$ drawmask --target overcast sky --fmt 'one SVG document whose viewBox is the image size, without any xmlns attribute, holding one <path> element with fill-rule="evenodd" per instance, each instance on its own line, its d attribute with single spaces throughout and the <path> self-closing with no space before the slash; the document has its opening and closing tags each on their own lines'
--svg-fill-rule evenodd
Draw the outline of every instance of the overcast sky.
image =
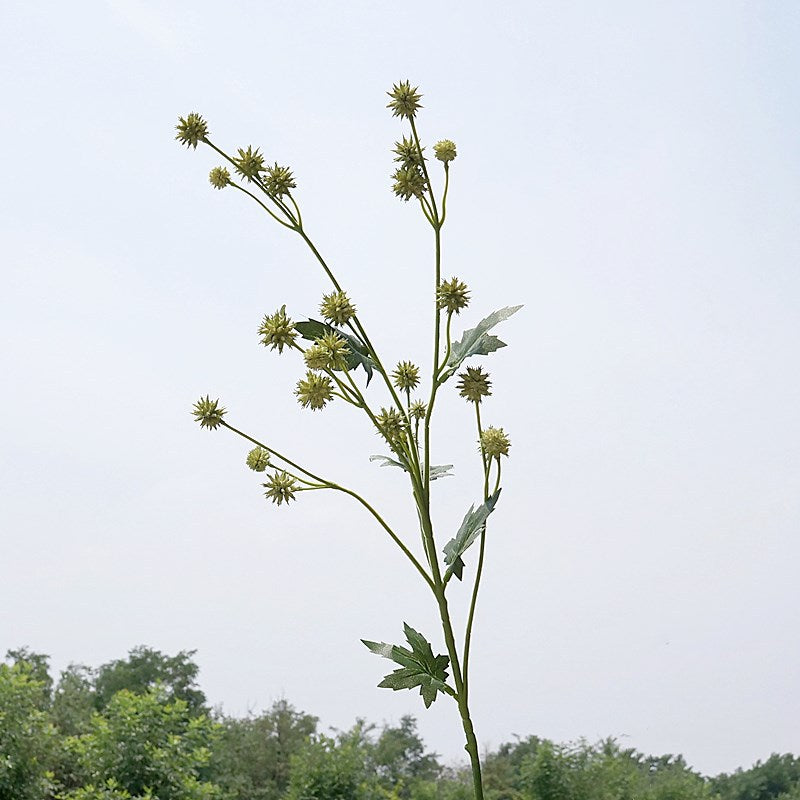
<svg viewBox="0 0 800 800">
<path fill-rule="evenodd" d="M 217 143 L 229 149 L 252 144 L 294 169 L 307 228 L 336 271 L 389 364 L 403 357 L 429 368 L 433 237 L 418 209 L 390 193 L 391 147 L 406 128 L 385 109 L 387 88 L 408 76 L 425 93 L 419 121 L 423 142 L 456 141 L 444 246 L 444 272 L 468 282 L 474 298 L 458 329 L 507 304 L 526 306 L 496 331 L 510 346 L 484 360 L 495 384 L 483 417 L 512 436 L 503 496 L 493 519 L 475 633 L 471 695 L 478 738 L 486 748 L 529 733 L 562 740 L 610 735 L 649 753 L 679 752 L 704 773 L 730 770 L 778 751 L 800 752 L 800 422 L 800 239 L 800 55 L 800 6 L 794 2 L 416 2 L 53 2 L 5 1 L 0 12 L 2 199 L 0 486 L 0 650 L 23 645 L 50 654 L 57 671 L 72 661 L 98 665 L 142 643 L 170 652 L 196 648 L 203 690 L 230 714 L 263 709 L 280 696 L 336 727 L 417 714 L 427 744 L 450 760 L 464 755 L 458 715 L 446 698 L 425 713 L 419 695 L 375 689 L 388 664 L 367 653 L 358 638 L 399 641 L 405 620 L 442 646 L 434 605 L 413 571 L 368 516 L 346 497 L 310 492 L 289 508 L 267 504 L 258 477 L 243 465 L 248 446 L 226 431 L 200 431 L 188 412 L 200 393 L 222 397 L 232 422 L 325 474 L 364 491 L 416 543 L 417 536 L 404 476 L 368 463 L 381 444 L 351 408 L 303 412 L 291 394 L 302 364 L 258 345 L 258 322 L 283 303 L 297 317 L 314 313 L 327 283 L 301 242 L 233 191 L 215 192 L 205 176 L 218 162 L 206 148 L 188 152 L 173 140 L 177 115 L 202 112 Z M 448 386 L 434 437 L 434 461 L 456 464 L 456 476 L 434 485 L 442 545 L 480 491 L 472 411 Z M 456 586 L 452 601 L 462 620 L 467 587 Z"/>
</svg>

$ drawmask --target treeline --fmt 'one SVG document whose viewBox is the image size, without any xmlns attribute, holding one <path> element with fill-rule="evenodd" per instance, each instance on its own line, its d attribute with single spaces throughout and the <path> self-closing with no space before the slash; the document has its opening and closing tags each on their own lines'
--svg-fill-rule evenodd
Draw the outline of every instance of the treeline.
<svg viewBox="0 0 800 800">
<path fill-rule="evenodd" d="M 317 719 L 280 700 L 264 713 L 236 719 L 211 710 L 197 683 L 198 669 L 189 651 L 172 656 L 141 646 L 122 658 L 95 669 L 71 664 L 54 684 L 46 656 L 25 650 L 9 651 L 0 669 L 0 800 L 472 800 L 469 770 L 443 767 L 434 753 L 427 752 L 412 717 L 403 717 L 398 725 L 378 727 L 359 721 L 349 730 L 329 737 L 320 732 Z M 486 800 L 800 800 L 800 758 L 776 754 L 748 769 L 709 778 L 692 771 L 681 756 L 645 756 L 610 739 L 596 743 L 558 744 L 534 736 L 502 746 L 484 758 Z"/>
</svg>

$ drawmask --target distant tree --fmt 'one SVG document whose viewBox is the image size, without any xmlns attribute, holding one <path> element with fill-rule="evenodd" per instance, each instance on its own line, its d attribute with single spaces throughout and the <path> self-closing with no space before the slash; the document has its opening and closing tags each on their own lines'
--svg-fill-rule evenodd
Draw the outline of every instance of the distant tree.
<svg viewBox="0 0 800 800">
<path fill-rule="evenodd" d="M 399 791 L 400 797 L 407 798 L 411 796 L 413 786 L 422 781 L 435 780 L 441 771 L 436 754 L 426 752 L 424 744 L 417 732 L 417 722 L 413 716 L 407 715 L 402 717 L 398 726 L 385 726 L 371 749 L 371 759 L 381 783 L 386 787 L 402 787 Z"/>
<path fill-rule="evenodd" d="M 291 759 L 302 751 L 317 728 L 317 718 L 295 710 L 286 700 L 278 700 L 268 710 L 257 716 L 252 715 L 241 719 L 226 717 L 221 718 L 221 735 L 214 750 L 211 766 L 215 781 L 221 785 L 232 800 L 276 800 L 282 797 L 288 787 Z"/>
<path fill-rule="evenodd" d="M 47 685 L 41 678 L 41 674 L 35 663 L 31 664 L 29 660 L 16 658 L 14 665 L 0 664 L 0 800 L 43 800 L 48 796 L 53 784 L 53 776 L 49 769 L 56 745 L 56 735 L 47 713 L 42 707 L 42 698 L 47 694 Z"/>
<path fill-rule="evenodd" d="M 70 786 L 63 800 L 84 800 L 103 796 L 102 792 L 127 792 L 134 798 L 153 796 L 153 800 L 213 800 L 224 797 L 218 786 L 207 780 L 207 768 L 218 733 L 218 726 L 204 715 L 193 714 L 184 700 L 172 700 L 158 687 L 143 694 L 122 690 L 115 694 L 102 712 L 93 714 L 89 732 L 70 739 L 69 743 L 82 770 L 80 786 Z"/>
<path fill-rule="evenodd" d="M 94 674 L 90 668 L 77 664 L 70 664 L 61 674 L 53 695 L 52 708 L 53 721 L 61 733 L 68 736 L 77 735 L 88 731 L 95 706 Z"/>
<path fill-rule="evenodd" d="M 712 788 L 717 792 L 723 800 L 773 800 L 784 794 L 795 792 L 800 781 L 800 759 L 789 754 L 780 755 L 774 753 L 764 762 L 758 761 L 754 766 L 747 770 L 738 769 L 735 773 L 719 775 L 711 781 Z"/>
<path fill-rule="evenodd" d="M 196 651 L 182 651 L 172 657 L 146 646 L 138 646 L 129 651 L 128 658 L 112 661 L 101 666 L 97 671 L 95 679 L 95 706 L 99 711 L 106 707 L 117 692 L 124 690 L 137 694 L 144 694 L 160 684 L 170 698 L 184 701 L 192 713 L 199 714 L 207 712 L 205 695 L 197 686 L 198 666 L 192 659 Z"/>
<path fill-rule="evenodd" d="M 531 800 L 573 800 L 574 796 L 571 777 L 569 760 L 562 749 L 548 741 L 544 741 L 537 747 L 535 756 L 527 760 L 523 765 L 523 783 Z"/>
<path fill-rule="evenodd" d="M 17 649 L 11 649 L 6 652 L 6 661 L 16 665 L 25 665 L 34 681 L 38 684 L 40 696 L 38 706 L 43 710 L 49 707 L 51 701 L 53 681 L 49 673 L 49 655 L 32 652 L 27 646 Z"/>
<path fill-rule="evenodd" d="M 511 743 L 502 743 L 497 751 L 488 753 L 485 757 L 483 774 L 484 778 L 486 800 L 523 800 L 527 795 L 524 785 L 522 766 L 534 758 L 543 741 L 534 735 Z"/>
</svg>

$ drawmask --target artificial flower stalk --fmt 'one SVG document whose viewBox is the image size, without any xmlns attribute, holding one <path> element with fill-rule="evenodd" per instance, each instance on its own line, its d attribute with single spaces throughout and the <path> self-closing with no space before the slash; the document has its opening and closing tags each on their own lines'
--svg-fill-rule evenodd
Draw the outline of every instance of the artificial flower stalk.
<svg viewBox="0 0 800 800">
<path fill-rule="evenodd" d="M 426 708 L 443 692 L 457 703 L 472 769 L 475 798 L 483 800 L 480 758 L 469 708 L 469 663 L 474 617 L 486 549 L 487 519 L 495 507 L 501 493 L 501 458 L 509 456 L 510 440 L 502 428 L 482 427 L 481 402 L 491 395 L 491 380 L 481 367 L 468 366 L 460 373 L 456 389 L 475 409 L 478 449 L 483 472 L 482 501 L 469 509 L 456 533 L 444 546 L 440 558 L 431 513 L 431 482 L 451 474 L 452 465 L 433 465 L 431 425 L 438 392 L 469 358 L 486 355 L 506 345 L 488 331 L 520 309 L 520 305 L 495 311 L 455 342 L 451 335 L 452 320 L 471 302 L 468 287 L 457 277 L 442 281 L 442 236 L 450 178 L 450 166 L 457 154 L 454 142 L 444 139 L 432 146 L 434 156 L 443 166 L 444 185 L 438 202 L 415 121 L 422 95 L 406 80 L 391 87 L 389 109 L 410 126 L 409 136 L 404 135 L 394 148 L 393 192 L 405 202 L 415 198 L 434 233 L 433 358 L 427 401 L 411 395 L 421 384 L 420 368 L 409 360 L 400 361 L 391 372 L 385 366 L 357 314 L 357 309 L 308 234 L 294 193 L 297 184 L 290 169 L 277 163 L 269 166 L 258 148 L 240 148 L 231 156 L 212 142 L 206 121 L 195 112 L 179 120 L 176 138 L 191 149 L 205 143 L 227 162 L 210 171 L 209 180 L 215 189 L 234 188 L 250 198 L 277 223 L 302 237 L 334 288 L 322 297 L 319 320 L 292 321 L 284 306 L 265 316 L 258 331 L 262 344 L 273 351 L 299 351 L 306 371 L 294 389 L 299 405 L 315 413 L 338 399 L 364 414 L 390 450 L 391 455 L 373 455 L 369 460 L 401 469 L 409 478 L 419 520 L 423 558 L 419 558 L 370 502 L 355 491 L 319 475 L 225 421 L 226 410 L 208 396 L 197 401 L 192 412 L 203 429 L 227 428 L 253 445 L 245 460 L 252 471 L 266 474 L 265 496 L 278 506 L 296 501 L 299 492 L 326 490 L 344 492 L 363 506 L 404 554 L 431 591 L 438 607 L 447 654 L 435 655 L 427 639 L 404 622 L 407 647 L 362 640 L 372 652 L 392 660 L 397 666 L 378 686 L 395 690 L 419 688 Z M 479 549 L 463 643 L 459 651 L 445 591 L 453 577 L 463 580 L 465 552 L 478 540 Z M 376 372 L 384 386 L 384 400 L 376 400 L 368 385 Z M 358 383 L 360 367 L 364 374 L 363 386 Z"/>
</svg>

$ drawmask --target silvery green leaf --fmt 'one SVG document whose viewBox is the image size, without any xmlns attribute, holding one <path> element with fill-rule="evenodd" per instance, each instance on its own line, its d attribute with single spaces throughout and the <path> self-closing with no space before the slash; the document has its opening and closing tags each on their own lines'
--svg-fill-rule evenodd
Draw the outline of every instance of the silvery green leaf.
<svg viewBox="0 0 800 800">
<path fill-rule="evenodd" d="M 449 565 L 445 575 L 445 581 L 452 573 L 461 581 L 464 565 L 462 555 L 476 540 L 486 522 L 487 518 L 494 508 L 502 490 L 498 490 L 476 509 L 472 505 L 466 514 L 454 538 L 449 541 L 443 549 L 445 556 L 445 564 Z"/>
<path fill-rule="evenodd" d="M 369 457 L 370 462 L 381 462 L 381 467 L 390 466 L 398 467 L 409 473 L 407 465 L 397 460 L 387 456 L 377 454 Z M 452 476 L 451 470 L 453 469 L 453 464 L 448 465 L 437 465 L 431 466 L 430 473 L 430 480 L 432 481 L 442 477 Z"/>
<path fill-rule="evenodd" d="M 498 323 L 507 319 L 523 306 L 519 305 L 504 308 L 494 312 L 479 322 L 477 326 L 464 332 L 461 339 L 452 345 L 451 350 L 442 379 L 442 383 L 453 375 L 466 358 L 475 355 L 486 355 L 506 345 L 497 336 L 487 334 Z"/>
</svg>

